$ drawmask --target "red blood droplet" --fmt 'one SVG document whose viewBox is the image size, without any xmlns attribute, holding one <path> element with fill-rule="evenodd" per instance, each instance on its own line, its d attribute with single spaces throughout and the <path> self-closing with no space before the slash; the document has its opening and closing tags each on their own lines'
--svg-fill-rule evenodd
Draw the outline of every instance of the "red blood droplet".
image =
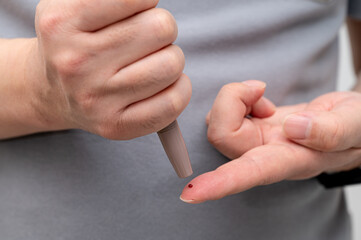
<svg viewBox="0 0 361 240">
<path fill-rule="evenodd" d="M 191 184 L 189 184 L 188 187 L 191 188 L 194 186 Z"/>
</svg>

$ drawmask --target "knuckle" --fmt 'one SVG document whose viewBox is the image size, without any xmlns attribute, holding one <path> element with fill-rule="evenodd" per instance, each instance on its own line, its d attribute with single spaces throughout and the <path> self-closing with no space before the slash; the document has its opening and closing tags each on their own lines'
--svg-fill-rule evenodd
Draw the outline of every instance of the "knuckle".
<svg viewBox="0 0 361 240">
<path fill-rule="evenodd" d="M 152 130 L 152 131 L 156 129 L 159 124 L 160 126 L 160 123 L 164 122 L 165 117 L 158 115 L 151 115 L 144 121 L 142 121 L 139 123 L 141 127 L 142 128 L 146 130 Z"/>
<path fill-rule="evenodd" d="M 154 9 L 154 21 L 153 25 L 154 29 L 154 32 L 159 40 L 164 41 L 170 41 L 172 42 L 176 40 L 178 30 L 177 29 L 177 25 L 175 20 L 171 13 L 164 9 L 162 9 L 156 8 L 158 9 Z"/>
<path fill-rule="evenodd" d="M 129 79 L 129 81 L 125 83 L 126 87 L 125 85 L 126 92 L 132 93 L 132 95 L 137 95 L 140 90 L 139 86 L 141 86 L 145 88 L 149 86 L 152 86 L 153 82 L 155 84 L 157 84 L 158 80 L 153 77 L 146 78 L 142 76 L 143 77 L 132 78 L 134 79 Z"/>
<path fill-rule="evenodd" d="M 111 125 L 106 123 L 103 123 L 99 125 L 96 132 L 98 135 L 104 138 L 111 140 L 119 140 L 117 139 L 117 135 L 114 130 L 114 129 Z"/>
<path fill-rule="evenodd" d="M 182 77 L 177 81 L 182 81 L 184 82 L 178 84 L 184 84 L 183 88 L 175 91 L 171 93 L 167 102 L 166 109 L 165 109 L 169 116 L 172 117 L 178 116 L 186 107 L 189 102 L 191 97 L 192 89 L 190 82 L 188 78 L 182 78 Z"/>
<path fill-rule="evenodd" d="M 179 115 L 182 112 L 186 105 L 185 99 L 179 94 L 177 93 L 173 93 L 175 94 L 172 94 L 168 101 L 166 109 L 167 112 L 170 117 L 174 117 Z"/>
<path fill-rule="evenodd" d="M 185 106 L 189 103 L 192 95 L 192 85 L 190 79 L 185 75 L 184 74 L 182 78 L 181 76 L 182 81 L 184 81 L 185 86 L 181 93 L 185 100 Z"/>
<path fill-rule="evenodd" d="M 105 123 L 101 123 L 98 127 L 96 133 L 97 131 L 97 134 L 104 138 L 111 140 L 124 140 L 119 137 L 122 136 L 122 134 L 119 134 L 119 130 L 116 128 L 115 128 L 113 124 Z"/>
<path fill-rule="evenodd" d="M 228 137 L 229 137 L 227 132 L 223 131 L 212 126 L 211 125 L 208 129 L 207 134 L 207 138 L 208 140 L 213 146 L 218 147 L 222 146 L 227 141 Z"/>
<path fill-rule="evenodd" d="M 98 95 L 94 92 L 82 92 L 84 93 L 79 93 L 75 95 L 72 99 L 71 103 L 80 111 L 84 114 L 89 116 L 90 115 L 93 113 L 97 102 L 99 101 L 99 99 Z"/>
<path fill-rule="evenodd" d="M 129 44 L 134 41 L 137 37 L 137 33 L 138 34 L 132 26 L 125 26 L 122 28 L 116 28 L 111 31 L 106 31 L 104 35 L 103 33 L 93 40 L 90 41 L 90 49 L 92 49 L 98 52 L 108 51 L 111 50 L 115 50 L 119 48 L 119 46 L 121 46 Z"/>
<path fill-rule="evenodd" d="M 183 71 L 185 63 L 184 55 L 182 51 L 179 47 L 175 46 L 166 54 L 162 68 L 166 76 L 179 77 L 180 77 Z"/>
<path fill-rule="evenodd" d="M 119 89 L 119 82 L 121 82 L 120 87 L 122 94 L 123 92 L 128 93 L 132 95 L 136 95 L 142 92 L 142 90 L 147 89 L 153 89 L 158 87 L 161 83 L 159 79 L 158 75 L 145 73 L 141 71 L 139 71 L 133 75 L 129 75 L 125 74 L 122 76 L 120 75 L 122 81 L 116 81 L 114 85 L 114 88 Z"/>
<path fill-rule="evenodd" d="M 55 68 L 58 73 L 62 76 L 68 77 L 71 76 L 78 75 L 89 58 L 87 54 L 84 54 L 72 51 L 67 51 L 69 52 L 64 52 L 54 57 L 53 61 L 52 61 Z"/>
<path fill-rule="evenodd" d="M 38 21 L 38 20 L 42 15 L 45 9 L 46 9 L 46 5 L 44 1 L 40 1 L 37 5 L 35 11 L 36 9 L 35 14 L 35 20 Z"/>
<path fill-rule="evenodd" d="M 53 33 L 54 33 L 59 29 L 59 25 L 62 23 L 63 19 L 63 17 L 58 13 L 50 12 L 52 13 L 46 13 L 41 16 L 37 19 L 37 28 L 40 33 L 41 34 L 46 37 L 48 37 Z"/>
<path fill-rule="evenodd" d="M 107 139 L 112 140 L 128 140 L 132 138 L 133 137 L 128 134 L 132 131 L 128 131 L 130 126 L 127 126 L 126 122 L 123 117 L 122 112 L 123 111 L 119 111 L 113 115 L 109 118 L 107 119 L 103 119 L 103 120 L 97 127 L 97 134 Z"/>
<path fill-rule="evenodd" d="M 157 108 L 152 108 L 140 115 L 139 115 L 137 111 L 130 111 L 126 110 L 121 113 L 121 118 L 117 123 L 117 129 L 119 129 L 122 134 L 122 138 L 126 139 L 130 139 L 134 137 L 134 133 L 138 136 L 144 135 L 144 133 L 149 133 L 153 132 L 158 129 L 161 124 L 167 121 L 167 116 L 164 116 L 164 113 Z M 139 132 L 143 134 L 139 135 Z"/>
</svg>

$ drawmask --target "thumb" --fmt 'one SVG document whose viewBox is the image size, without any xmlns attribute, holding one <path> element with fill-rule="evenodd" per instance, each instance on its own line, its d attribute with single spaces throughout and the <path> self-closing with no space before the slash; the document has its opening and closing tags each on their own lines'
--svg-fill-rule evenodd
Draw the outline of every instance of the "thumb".
<svg viewBox="0 0 361 240">
<path fill-rule="evenodd" d="M 309 110 L 288 115 L 283 122 L 283 129 L 285 136 L 293 141 L 316 150 L 331 152 L 345 150 L 360 145 L 361 137 L 358 130 L 361 129 L 361 121 L 350 112 L 348 111 L 311 111 Z"/>
</svg>

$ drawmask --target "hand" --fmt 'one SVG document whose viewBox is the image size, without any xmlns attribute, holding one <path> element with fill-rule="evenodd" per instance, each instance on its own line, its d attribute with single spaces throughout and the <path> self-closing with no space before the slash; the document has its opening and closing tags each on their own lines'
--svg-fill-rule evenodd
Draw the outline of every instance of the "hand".
<svg viewBox="0 0 361 240">
<path fill-rule="evenodd" d="M 209 141 L 222 153 L 233 160 L 212 171 L 201 175 L 191 181 L 192 188 L 186 186 L 182 192 L 181 199 L 189 203 L 200 203 L 205 201 L 219 199 L 232 194 L 238 193 L 259 185 L 265 185 L 274 183 L 284 180 L 297 180 L 311 178 L 325 171 L 337 172 L 354 168 L 361 165 L 361 94 L 353 92 L 336 92 L 327 94 L 320 97 L 308 104 L 304 104 L 275 108 L 268 100 L 262 97 L 265 86 L 261 81 L 247 81 L 243 83 L 232 83 L 222 88 L 217 97 L 211 111 L 207 117 Z M 253 118 L 244 118 L 250 113 Z"/>
<path fill-rule="evenodd" d="M 110 139 L 129 139 L 148 134 L 163 128 L 173 121 L 184 109 L 190 100 L 191 86 L 189 79 L 183 74 L 184 56 L 180 48 L 172 44 L 177 36 L 177 26 L 171 14 L 165 10 L 156 8 L 158 0 L 99 0 L 42 0 L 37 8 L 36 27 L 38 38 L 33 56 L 34 62 L 29 70 L 33 75 L 34 105 L 39 117 L 49 128 L 58 129 L 80 128 Z"/>
</svg>

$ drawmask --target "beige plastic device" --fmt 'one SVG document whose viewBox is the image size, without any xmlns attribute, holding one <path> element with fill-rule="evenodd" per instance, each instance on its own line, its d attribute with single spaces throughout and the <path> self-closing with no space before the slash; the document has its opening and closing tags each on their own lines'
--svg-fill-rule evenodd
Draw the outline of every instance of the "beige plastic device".
<svg viewBox="0 0 361 240">
<path fill-rule="evenodd" d="M 190 161 L 188 152 L 181 132 L 178 123 L 176 119 L 175 121 L 170 124 L 170 125 L 163 129 L 158 132 L 158 135 L 165 151 L 175 171 L 180 178 L 185 178 L 191 176 L 193 172 Z"/>
</svg>

